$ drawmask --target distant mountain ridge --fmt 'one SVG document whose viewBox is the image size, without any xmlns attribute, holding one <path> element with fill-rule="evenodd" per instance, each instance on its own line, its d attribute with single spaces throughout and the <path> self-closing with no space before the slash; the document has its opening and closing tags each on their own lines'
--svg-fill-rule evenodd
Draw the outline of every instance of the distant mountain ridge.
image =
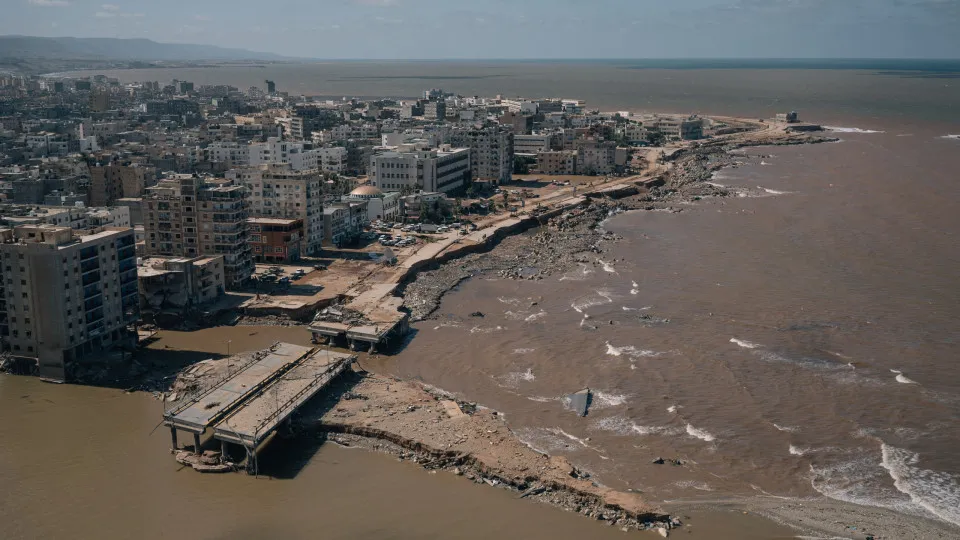
<svg viewBox="0 0 960 540">
<path fill-rule="evenodd" d="M 206 45 L 162 43 L 146 39 L 46 37 L 6 35 L 0 37 L 0 58 L 15 58 L 27 60 L 88 60 L 133 61 L 197 61 L 210 60 L 231 61 L 248 60 L 271 61 L 294 60 L 277 54 Z"/>
</svg>

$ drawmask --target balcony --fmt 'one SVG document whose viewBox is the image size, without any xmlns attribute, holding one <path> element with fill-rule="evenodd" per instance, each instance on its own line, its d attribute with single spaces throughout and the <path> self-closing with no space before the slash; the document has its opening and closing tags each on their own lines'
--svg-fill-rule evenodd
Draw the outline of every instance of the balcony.
<svg viewBox="0 0 960 540">
<path fill-rule="evenodd" d="M 89 299 L 101 295 L 102 293 L 99 283 L 94 283 L 83 288 L 84 294 L 84 299 Z"/>
<path fill-rule="evenodd" d="M 88 333 L 91 325 L 95 325 L 99 323 L 101 327 L 104 317 L 102 308 L 95 308 L 95 310 L 89 312 L 85 315 L 85 319 L 88 327 Z"/>
<path fill-rule="evenodd" d="M 88 259 L 81 263 L 81 273 L 85 274 L 92 271 L 99 269 L 100 267 L 98 258 L 92 258 Z"/>
<path fill-rule="evenodd" d="M 83 275 L 82 279 L 82 283 L 84 287 L 97 283 L 101 282 L 101 274 L 97 271 L 90 271 L 92 272 Z"/>
</svg>

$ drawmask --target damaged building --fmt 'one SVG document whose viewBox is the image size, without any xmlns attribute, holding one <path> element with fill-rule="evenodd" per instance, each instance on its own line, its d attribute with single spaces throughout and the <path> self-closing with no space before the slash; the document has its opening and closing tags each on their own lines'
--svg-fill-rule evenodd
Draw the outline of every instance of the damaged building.
<svg viewBox="0 0 960 540">
<path fill-rule="evenodd" d="M 205 305 L 209 305 L 224 295 L 225 288 L 224 273 L 224 260 L 222 256 L 210 256 L 193 258 L 171 257 L 154 257 L 141 260 L 138 270 L 138 276 L 141 312 L 144 320 L 162 326 L 176 323 L 192 313 L 197 313 Z"/>
</svg>

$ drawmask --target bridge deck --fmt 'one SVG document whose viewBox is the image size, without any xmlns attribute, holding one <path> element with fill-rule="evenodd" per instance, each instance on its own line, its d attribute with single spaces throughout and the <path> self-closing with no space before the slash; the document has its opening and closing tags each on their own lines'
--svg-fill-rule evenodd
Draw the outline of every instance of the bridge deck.
<svg viewBox="0 0 960 540">
<path fill-rule="evenodd" d="M 249 448 L 255 448 L 285 420 L 331 381 L 350 366 L 355 358 L 351 355 L 323 350 L 317 350 L 281 376 L 259 390 L 257 394 L 246 401 L 225 417 L 215 426 L 213 436 L 219 440 L 243 445 Z"/>
<path fill-rule="evenodd" d="M 186 431 L 201 434 L 209 427 L 219 421 L 242 403 L 250 395 L 269 383 L 280 372 L 309 353 L 311 348 L 281 342 L 275 349 L 259 360 L 254 361 L 195 399 L 165 414 L 165 423 L 169 426 Z"/>
</svg>

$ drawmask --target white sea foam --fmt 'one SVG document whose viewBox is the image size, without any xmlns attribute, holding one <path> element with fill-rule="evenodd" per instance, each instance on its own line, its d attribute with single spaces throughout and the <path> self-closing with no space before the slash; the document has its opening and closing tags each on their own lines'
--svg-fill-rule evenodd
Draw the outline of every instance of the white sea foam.
<svg viewBox="0 0 960 540">
<path fill-rule="evenodd" d="M 842 133 L 852 133 L 869 134 L 886 133 L 883 131 L 873 130 L 849 127 L 824 126 L 825 129 L 833 132 Z"/>
<path fill-rule="evenodd" d="M 652 309 L 652 306 L 646 306 L 639 308 L 633 308 L 625 306 L 622 306 L 622 310 L 625 311 L 646 311 Z"/>
<path fill-rule="evenodd" d="M 520 298 L 512 298 L 498 297 L 498 301 L 505 304 L 517 306 L 520 302 Z"/>
<path fill-rule="evenodd" d="M 898 383 L 909 384 L 919 384 L 911 379 L 902 374 L 897 374 L 899 375 L 896 375 L 895 379 Z"/>
<path fill-rule="evenodd" d="M 956 525 L 960 525 L 960 478 L 946 473 L 918 468 L 920 455 L 882 443 L 881 450 L 882 457 L 881 465 L 889 474 L 898 490 L 910 497 L 911 501 L 943 520 Z"/>
<path fill-rule="evenodd" d="M 514 355 L 515 354 L 528 354 L 533 352 L 537 349 L 531 348 L 517 348 L 513 350 Z"/>
<path fill-rule="evenodd" d="M 675 414 L 679 408 L 683 407 L 678 405 L 677 405 L 673 405 L 667 408 L 667 412 Z"/>
<path fill-rule="evenodd" d="M 690 480 L 684 480 L 673 483 L 674 485 L 680 488 L 689 489 L 694 489 L 702 491 L 715 491 L 715 489 L 708 484 L 702 482 Z"/>
<path fill-rule="evenodd" d="M 716 440 L 716 437 L 710 433 L 702 429 L 697 428 L 688 423 L 686 426 L 686 430 L 687 434 L 691 436 L 707 442 L 712 442 Z"/>
<path fill-rule="evenodd" d="M 761 189 L 767 193 L 773 195 L 780 195 L 791 194 L 794 192 L 776 190 L 767 188 L 758 185 L 758 189 Z"/>
<path fill-rule="evenodd" d="M 799 431 L 799 427 L 789 426 L 782 426 L 778 424 L 774 423 L 772 425 L 778 430 L 784 432 L 795 432 Z"/>
<path fill-rule="evenodd" d="M 616 273 L 616 270 L 611 264 L 599 259 L 597 259 L 601 264 L 604 271 L 610 273 Z"/>
<path fill-rule="evenodd" d="M 606 341 L 606 354 L 615 357 L 626 355 L 632 358 L 649 357 L 656 357 L 661 355 L 662 353 L 650 350 L 640 349 L 633 346 L 628 346 L 616 347 Z"/>
<path fill-rule="evenodd" d="M 525 372 L 511 372 L 501 377 L 501 379 L 511 386 L 515 386 L 522 382 L 533 382 L 536 378 L 530 367 Z"/>
<path fill-rule="evenodd" d="M 496 332 L 501 331 L 506 328 L 501 326 L 491 327 L 482 327 L 476 326 L 470 329 L 470 333 L 473 334 L 479 333 L 483 334 L 487 334 Z"/>
<path fill-rule="evenodd" d="M 629 396 L 622 394 L 614 394 L 601 391 L 597 391 L 593 393 L 594 398 L 593 405 L 596 408 L 608 408 L 621 406 L 625 404 Z"/>
<path fill-rule="evenodd" d="M 730 338 L 730 342 L 735 344 L 741 347 L 749 349 L 755 349 L 761 346 L 759 344 L 735 338 Z"/>
<path fill-rule="evenodd" d="M 527 399 L 535 402 L 539 402 L 544 403 L 556 401 L 556 398 L 545 397 L 539 396 L 528 396 Z"/>
<path fill-rule="evenodd" d="M 632 286 L 630 293 L 632 295 L 637 295 L 639 292 L 639 285 L 634 281 L 633 280 L 631 284 Z"/>
<path fill-rule="evenodd" d="M 536 313 L 530 315 L 525 318 L 525 322 L 533 322 L 542 318 L 546 316 L 547 312 L 541 310 L 540 312 Z"/>
<path fill-rule="evenodd" d="M 591 425 L 591 429 L 597 430 L 608 431 L 623 436 L 637 435 L 642 436 L 650 436 L 654 435 L 673 436 L 679 435 L 684 432 L 682 428 L 670 426 L 642 426 L 629 419 L 622 416 L 614 416 L 602 418 Z"/>
<path fill-rule="evenodd" d="M 947 135 L 940 137 L 944 139 L 960 140 L 960 134 L 949 134 Z"/>
<path fill-rule="evenodd" d="M 789 445 L 789 454 L 796 456 L 802 456 L 809 452 L 811 449 L 798 447 L 794 445 Z"/>
<path fill-rule="evenodd" d="M 583 310 L 600 305 L 608 304 L 613 302 L 613 295 L 609 291 L 603 290 L 598 290 L 595 295 L 589 295 L 575 299 L 571 304 L 571 308 L 572 308 L 579 313 L 583 313 Z"/>
<path fill-rule="evenodd" d="M 761 161 L 760 165 L 767 166 L 772 164 L 765 161 Z"/>
</svg>

